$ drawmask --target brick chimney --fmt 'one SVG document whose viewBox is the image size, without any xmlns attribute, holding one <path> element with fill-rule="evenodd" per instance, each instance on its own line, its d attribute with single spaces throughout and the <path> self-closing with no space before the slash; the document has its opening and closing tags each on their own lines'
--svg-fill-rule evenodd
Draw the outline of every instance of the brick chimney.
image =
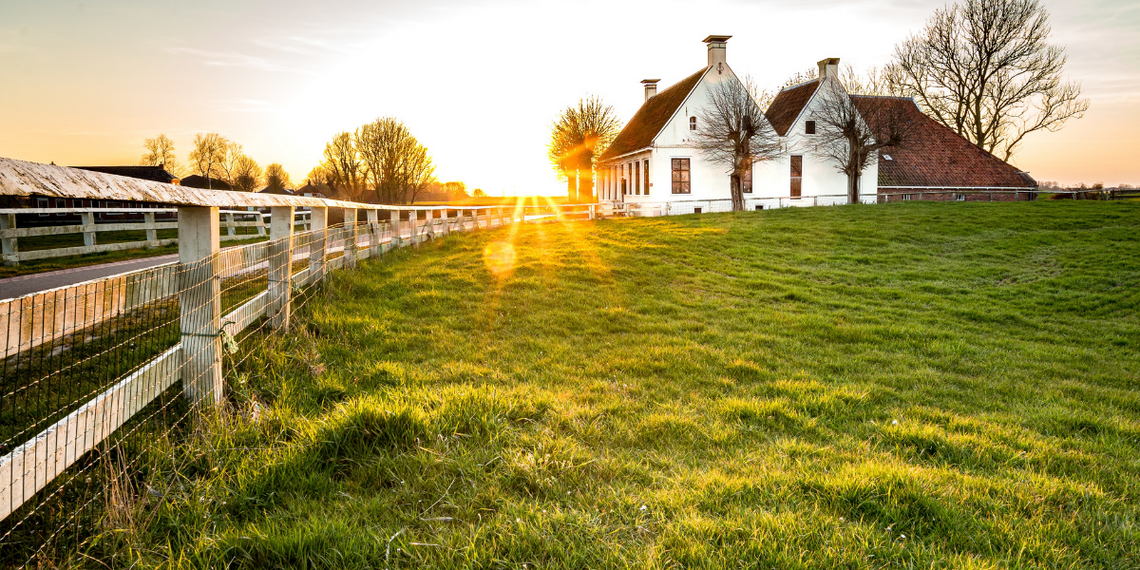
<svg viewBox="0 0 1140 570">
<path fill-rule="evenodd" d="M 661 79 L 645 79 L 640 82 L 644 84 L 645 96 L 645 100 L 646 102 L 656 95 L 657 89 L 657 84 Z"/>
<path fill-rule="evenodd" d="M 826 58 L 818 62 L 819 70 L 819 79 L 824 79 L 828 77 L 838 78 L 838 66 L 841 58 Z"/>
<path fill-rule="evenodd" d="M 711 67 L 721 64 L 726 64 L 726 41 L 733 36 L 725 35 L 710 35 L 702 41 L 708 45 L 708 66 Z"/>
</svg>

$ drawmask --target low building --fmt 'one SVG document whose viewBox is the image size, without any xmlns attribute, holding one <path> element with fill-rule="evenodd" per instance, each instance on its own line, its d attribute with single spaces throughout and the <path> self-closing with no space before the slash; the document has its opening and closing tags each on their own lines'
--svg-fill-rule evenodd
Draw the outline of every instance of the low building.
<svg viewBox="0 0 1140 570">
<path fill-rule="evenodd" d="M 764 114 L 784 150 L 780 156 L 754 164 L 743 180 L 746 209 L 794 206 L 844 204 L 848 202 L 847 178 L 835 162 L 816 149 L 817 123 L 829 98 L 851 97 L 856 109 L 866 117 L 877 115 L 865 112 L 874 105 L 891 105 L 907 115 L 915 127 L 901 148 L 885 147 L 859 177 L 859 201 L 867 203 L 911 199 L 970 200 L 1035 199 L 1036 182 L 1027 174 L 986 152 L 923 113 L 911 98 L 849 96 L 838 77 L 839 57 L 818 61 L 819 75 L 815 79 L 780 90 Z M 632 205 L 645 214 L 647 205 L 657 205 L 656 213 L 686 213 L 729 209 L 731 201 L 730 167 L 708 160 L 694 139 L 709 103 L 709 89 L 725 81 L 740 81 L 726 61 L 726 44 L 730 36 L 708 36 L 704 41 L 708 51 L 708 65 L 659 93 L 656 79 L 644 79 L 645 102 L 598 159 L 596 176 L 598 200 Z"/>
<path fill-rule="evenodd" d="M 221 190 L 233 190 L 233 186 L 226 181 L 194 174 L 183 178 L 180 185 L 184 186 L 202 189 Z"/>
<path fill-rule="evenodd" d="M 1022 171 L 978 147 L 924 113 L 911 98 L 854 96 L 853 100 L 865 117 L 885 116 L 883 113 L 868 112 L 867 107 L 871 105 L 893 105 L 912 122 L 913 128 L 911 136 L 903 147 L 886 147 L 878 155 L 878 192 L 882 201 L 916 200 L 965 201 L 1020 201 L 1036 199 L 1038 184 L 1028 173 Z"/>
</svg>

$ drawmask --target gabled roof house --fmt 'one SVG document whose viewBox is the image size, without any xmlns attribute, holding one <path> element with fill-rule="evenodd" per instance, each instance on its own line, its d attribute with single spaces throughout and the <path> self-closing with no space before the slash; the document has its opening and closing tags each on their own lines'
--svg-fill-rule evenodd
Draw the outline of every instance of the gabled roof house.
<svg viewBox="0 0 1140 570">
<path fill-rule="evenodd" d="M 729 166 L 713 163 L 703 156 L 694 139 L 708 101 L 708 88 L 723 81 L 739 81 L 726 59 L 727 36 L 707 36 L 708 65 L 658 93 L 658 79 L 644 79 L 645 102 L 597 161 L 598 200 L 634 204 L 644 214 L 685 213 L 731 209 Z M 875 105 L 896 105 L 914 124 L 913 134 L 903 148 L 885 147 L 858 180 L 860 201 L 872 203 L 886 200 L 907 199 L 919 192 L 927 199 L 959 199 L 971 190 L 1008 190 L 1008 194 L 982 195 L 983 199 L 1031 199 L 1037 184 L 1025 173 L 982 150 L 924 114 L 910 98 L 859 96 L 851 98 L 860 112 Z M 790 206 L 847 204 L 847 179 L 834 163 L 815 151 L 816 117 L 828 97 L 849 97 L 838 77 L 839 58 L 820 60 L 818 78 L 780 90 L 764 114 L 782 144 L 784 155 L 754 165 L 743 181 L 747 209 Z"/>
</svg>

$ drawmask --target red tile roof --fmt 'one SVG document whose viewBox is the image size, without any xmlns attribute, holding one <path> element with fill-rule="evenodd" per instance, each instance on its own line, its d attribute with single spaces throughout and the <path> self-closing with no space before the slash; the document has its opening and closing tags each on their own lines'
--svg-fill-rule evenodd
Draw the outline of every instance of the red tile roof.
<svg viewBox="0 0 1140 570">
<path fill-rule="evenodd" d="M 787 88 L 779 92 L 773 100 L 765 114 L 779 136 L 785 136 L 795 120 L 820 85 L 820 80 L 816 79 L 799 85 Z"/>
<path fill-rule="evenodd" d="M 911 98 L 852 96 L 856 106 L 869 123 L 873 123 L 875 117 L 890 114 L 871 112 L 875 105 L 893 105 L 913 122 L 913 130 L 909 140 L 900 147 L 885 147 L 879 152 L 878 186 L 918 187 L 1037 187 L 1036 182 L 1026 174 L 1022 174 L 1018 169 L 976 146 L 950 129 L 923 113 Z"/>
<path fill-rule="evenodd" d="M 652 146 L 653 141 L 682 104 L 707 70 L 704 68 L 661 92 L 645 102 L 601 156 L 599 160 L 603 161 Z"/>
</svg>

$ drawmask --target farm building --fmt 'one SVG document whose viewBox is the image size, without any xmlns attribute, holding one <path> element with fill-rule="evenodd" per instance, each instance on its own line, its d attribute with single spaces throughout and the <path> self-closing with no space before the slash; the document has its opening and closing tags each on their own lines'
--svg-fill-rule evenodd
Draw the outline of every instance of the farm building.
<svg viewBox="0 0 1140 570">
<path fill-rule="evenodd" d="M 705 157 L 695 140 L 711 88 L 725 81 L 740 81 L 726 61 L 726 45 L 730 36 L 708 36 L 704 41 L 708 50 L 707 66 L 659 93 L 656 79 L 643 80 L 646 101 L 597 161 L 598 198 L 602 201 L 640 206 L 659 205 L 658 213 L 693 213 L 712 208 L 725 209 L 731 197 L 729 168 Z M 913 199 L 992 199 L 997 200 L 1034 199 L 1037 184 L 1029 175 L 977 147 L 921 112 L 912 99 L 871 96 L 854 96 L 855 108 L 870 120 L 879 115 L 864 112 L 874 106 L 889 105 L 915 125 L 903 147 L 885 147 L 863 171 L 858 182 L 860 202 Z M 838 77 L 839 58 L 820 60 L 818 78 L 780 90 L 764 114 L 784 149 L 780 156 L 754 164 L 743 180 L 746 209 L 847 203 L 847 178 L 833 162 L 815 148 L 816 120 L 828 98 L 849 97 Z"/>
</svg>

